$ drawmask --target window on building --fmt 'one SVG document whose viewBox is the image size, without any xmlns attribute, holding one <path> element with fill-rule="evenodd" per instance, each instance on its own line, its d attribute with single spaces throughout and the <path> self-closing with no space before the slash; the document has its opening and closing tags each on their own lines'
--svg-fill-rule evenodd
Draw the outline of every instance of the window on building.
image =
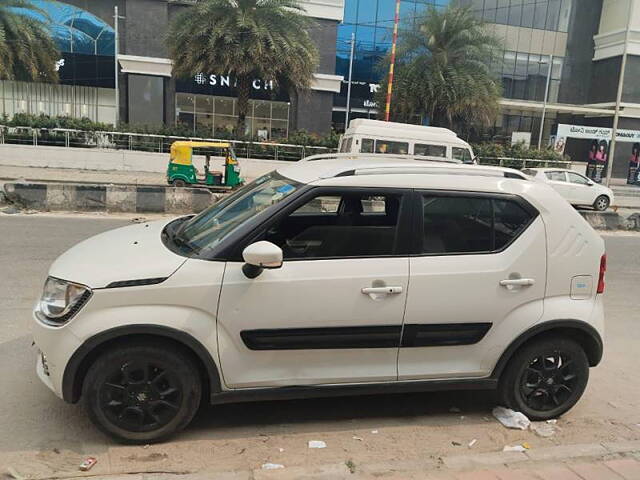
<svg viewBox="0 0 640 480">
<path fill-rule="evenodd" d="M 446 146 L 439 145 L 419 144 L 414 144 L 414 154 L 417 155 L 435 157 L 439 157 L 446 158 Z"/>
<path fill-rule="evenodd" d="M 408 142 L 399 142 L 384 140 L 376 140 L 375 147 L 376 153 L 389 154 L 408 154 Z"/>
<path fill-rule="evenodd" d="M 389 195 L 383 192 L 363 195 L 353 194 L 322 196 L 316 197 L 290 215 L 267 228 L 263 238 L 283 248 L 283 259 L 310 259 L 383 256 L 395 254 L 399 215 L 402 195 Z"/>
<path fill-rule="evenodd" d="M 162 125 L 164 122 L 164 78 L 157 76 L 130 74 L 128 76 L 128 122 L 132 124 L 153 125 Z"/>
<path fill-rule="evenodd" d="M 183 124 L 193 129 L 194 134 L 198 134 L 215 137 L 229 134 L 236 128 L 238 116 L 237 111 L 236 99 L 227 97 L 219 97 L 204 95 L 197 95 L 186 93 L 176 93 L 176 123 Z M 288 137 L 289 115 L 289 104 L 285 102 L 278 102 L 262 100 L 251 100 L 246 120 L 247 134 L 255 139 L 264 140 L 276 140 Z"/>
</svg>

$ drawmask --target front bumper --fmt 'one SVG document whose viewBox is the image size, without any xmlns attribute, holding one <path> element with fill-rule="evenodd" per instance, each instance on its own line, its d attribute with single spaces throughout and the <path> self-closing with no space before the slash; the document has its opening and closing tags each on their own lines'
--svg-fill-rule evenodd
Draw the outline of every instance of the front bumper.
<svg viewBox="0 0 640 480">
<path fill-rule="evenodd" d="M 38 320 L 34 310 L 32 323 L 33 331 L 33 336 L 35 344 L 38 349 L 38 354 L 36 362 L 36 372 L 41 381 L 59 397 L 63 398 L 63 393 L 62 385 L 65 368 L 74 352 L 80 347 L 81 343 L 76 336 L 67 325 L 56 327 L 46 325 Z M 43 354 L 45 360 L 43 363 Z"/>
</svg>

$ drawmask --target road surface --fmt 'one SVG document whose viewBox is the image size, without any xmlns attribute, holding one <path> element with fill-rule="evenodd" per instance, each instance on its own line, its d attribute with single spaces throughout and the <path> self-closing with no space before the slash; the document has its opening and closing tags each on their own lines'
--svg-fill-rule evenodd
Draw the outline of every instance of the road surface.
<svg viewBox="0 0 640 480">
<path fill-rule="evenodd" d="M 535 447 L 623 440 L 640 440 L 640 354 L 640 235 L 614 234 L 605 237 L 609 262 L 606 301 L 607 325 L 604 360 L 598 368 L 592 369 L 588 390 L 575 408 L 558 421 L 559 430 L 551 439 L 543 439 L 530 432 L 506 430 L 491 417 L 494 394 L 478 392 L 450 392 L 237 404 L 203 408 L 189 428 L 169 444 L 150 447 L 172 452 L 194 453 L 194 445 L 215 451 L 214 462 L 220 469 L 255 468 L 267 460 L 290 465 L 352 461 L 358 465 L 369 462 L 391 460 L 414 460 L 468 452 L 468 443 L 475 439 L 474 452 L 500 451 L 504 445 L 527 441 Z M 87 215 L 0 215 L 0 323 L 0 387 L 3 403 L 0 413 L 0 455 L 30 450 L 51 452 L 53 448 L 79 455 L 104 453 L 115 444 L 95 429 L 80 406 L 66 404 L 53 395 L 36 377 L 34 367 L 36 354 L 29 333 L 31 308 L 38 297 L 50 263 L 60 254 L 75 243 L 96 233 L 130 223 L 128 218 Z M 317 452 L 307 449 L 307 440 L 325 440 L 330 448 Z"/>
</svg>

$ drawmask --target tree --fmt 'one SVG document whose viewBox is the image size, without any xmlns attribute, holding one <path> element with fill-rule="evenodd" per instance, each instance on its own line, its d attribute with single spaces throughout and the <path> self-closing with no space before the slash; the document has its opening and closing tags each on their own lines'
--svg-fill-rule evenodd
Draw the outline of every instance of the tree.
<svg viewBox="0 0 640 480">
<path fill-rule="evenodd" d="M 318 60 L 317 50 L 308 33 L 313 24 L 312 20 L 303 15 L 304 10 L 296 0 L 201 0 L 197 4 L 178 15 L 171 25 L 168 42 L 174 71 L 178 76 L 187 77 L 203 72 L 228 74 L 236 79 L 238 116 L 237 135 L 244 135 L 250 95 L 254 78 L 275 82 L 278 88 L 289 90 L 291 93 L 309 88 Z"/>
<path fill-rule="evenodd" d="M 23 9 L 34 11 L 41 17 L 46 18 L 47 14 L 26 0 L 1 0 L 0 5 L 0 79 L 55 82 L 59 79 L 54 65 L 59 58 L 59 51 L 44 22 L 24 13 Z"/>
<path fill-rule="evenodd" d="M 501 94 L 501 88 L 496 77 L 491 73 L 491 64 L 498 60 L 502 52 L 500 41 L 487 30 L 483 22 L 472 14 L 469 9 L 450 6 L 442 10 L 431 7 L 426 10 L 425 16 L 420 18 L 410 28 L 401 30 L 395 69 L 391 109 L 391 116 L 394 120 L 408 122 L 416 115 L 427 115 L 431 125 L 452 128 L 456 124 L 488 124 L 494 120 L 499 110 L 498 100 Z M 386 98 L 387 82 L 385 77 L 377 99 L 383 113 Z M 381 65 L 388 71 L 389 61 L 388 56 Z"/>
</svg>

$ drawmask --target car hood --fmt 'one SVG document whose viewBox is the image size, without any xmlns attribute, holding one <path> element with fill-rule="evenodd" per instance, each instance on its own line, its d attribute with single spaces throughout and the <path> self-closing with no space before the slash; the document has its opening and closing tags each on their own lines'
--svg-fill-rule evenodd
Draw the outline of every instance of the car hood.
<svg viewBox="0 0 640 480">
<path fill-rule="evenodd" d="M 79 243 L 58 257 L 50 268 L 49 275 L 58 278 L 82 284 L 92 288 L 104 288 L 112 282 L 167 277 L 174 273 L 187 259 L 172 252 L 163 244 L 161 237 L 162 229 L 172 220 L 162 220 L 154 222 L 136 224 L 112 230 L 92 237 Z"/>
</svg>

